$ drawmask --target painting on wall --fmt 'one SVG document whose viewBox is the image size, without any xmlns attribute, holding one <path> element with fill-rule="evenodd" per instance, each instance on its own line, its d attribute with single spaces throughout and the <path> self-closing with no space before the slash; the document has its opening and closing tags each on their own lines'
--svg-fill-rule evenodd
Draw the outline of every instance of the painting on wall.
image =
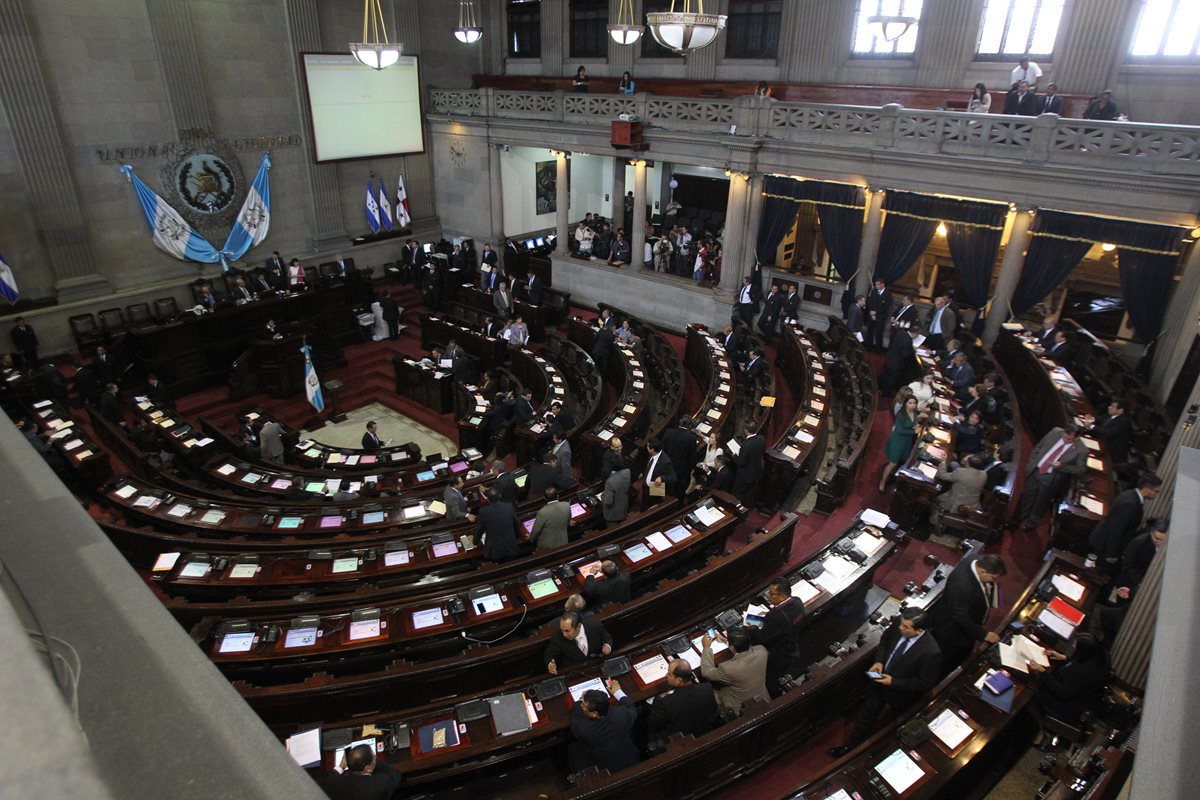
<svg viewBox="0 0 1200 800">
<path fill-rule="evenodd" d="M 535 206 L 537 215 L 557 212 L 557 165 L 555 160 L 535 162 Z"/>
</svg>

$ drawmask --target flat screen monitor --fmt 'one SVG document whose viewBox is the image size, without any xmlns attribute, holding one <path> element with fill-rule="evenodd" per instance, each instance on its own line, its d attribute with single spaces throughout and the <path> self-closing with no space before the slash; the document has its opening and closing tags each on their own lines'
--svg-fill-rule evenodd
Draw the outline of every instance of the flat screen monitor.
<svg viewBox="0 0 1200 800">
<path fill-rule="evenodd" d="M 463 461 L 458 461 L 450 464 L 449 468 L 451 473 L 457 473 L 465 471 L 469 468 L 469 462 Z"/>
<path fill-rule="evenodd" d="M 358 567 L 358 560 L 357 556 L 348 556 L 335 559 L 332 565 L 332 573 L 336 574 L 356 571 Z"/>
<path fill-rule="evenodd" d="M 476 614 L 480 615 L 497 612 L 504 608 L 504 604 L 498 592 L 474 599 L 470 600 Z"/>
<path fill-rule="evenodd" d="M 316 643 L 318 630 L 315 626 L 302 628 L 290 629 L 285 633 L 284 648 L 291 648 L 311 646 Z"/>
<path fill-rule="evenodd" d="M 436 478 L 436 472 L 429 470 L 431 471 L 423 471 L 418 473 L 416 477 L 416 481 L 424 481 L 431 480 Z"/>
<path fill-rule="evenodd" d="M 451 556 L 457 554 L 458 551 L 456 542 L 446 542 L 434 544 L 432 548 L 433 556 L 436 558 Z"/>
<path fill-rule="evenodd" d="M 516 477 L 514 482 L 518 488 L 524 488 L 526 484 L 528 478 L 528 474 L 521 474 Z"/>
<path fill-rule="evenodd" d="M 540 248 L 544 247 L 545 243 L 545 237 L 539 237 L 535 240 L 536 242 L 536 247 Z"/>
<path fill-rule="evenodd" d="M 284 517 L 279 520 L 278 528 L 282 530 L 295 529 L 299 528 L 303 521 L 303 517 Z"/>
<path fill-rule="evenodd" d="M 573 503 L 570 508 L 571 514 L 571 518 L 573 519 L 586 513 L 586 507 L 581 503 Z"/>
<path fill-rule="evenodd" d="M 528 585 L 531 596 L 535 599 L 539 599 L 548 596 L 557 592 L 559 589 L 552 578 L 545 578 Z"/>
<path fill-rule="evenodd" d="M 534 240 L 530 239 L 525 241 L 525 245 L 527 250 L 534 250 L 536 245 Z"/>
<path fill-rule="evenodd" d="M 527 534 L 532 534 L 533 528 L 537 518 L 531 518 L 523 522 L 523 527 Z"/>
<path fill-rule="evenodd" d="M 250 651 L 256 634 L 252 631 L 248 632 L 238 632 L 225 634 L 222 639 L 218 649 L 220 653 L 244 653 Z"/>
<path fill-rule="evenodd" d="M 423 251 L 427 254 L 433 253 L 433 247 L 432 243 L 426 243 L 422 245 Z"/>
</svg>

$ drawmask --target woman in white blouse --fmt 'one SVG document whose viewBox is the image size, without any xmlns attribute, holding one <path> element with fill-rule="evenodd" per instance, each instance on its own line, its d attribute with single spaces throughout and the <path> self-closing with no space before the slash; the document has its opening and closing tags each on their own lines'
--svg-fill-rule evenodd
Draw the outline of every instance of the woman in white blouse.
<svg viewBox="0 0 1200 800">
<path fill-rule="evenodd" d="M 918 411 L 925 411 L 933 399 L 933 374 L 927 373 L 922 376 L 921 380 L 912 382 L 908 385 L 918 402 Z"/>
<path fill-rule="evenodd" d="M 972 113 L 989 113 L 991 98 L 984 83 L 980 82 L 975 85 L 968 107 L 968 111 Z"/>
<path fill-rule="evenodd" d="M 288 267 L 289 285 L 292 289 L 304 289 L 305 281 L 304 269 L 299 260 L 293 257 Z"/>
</svg>

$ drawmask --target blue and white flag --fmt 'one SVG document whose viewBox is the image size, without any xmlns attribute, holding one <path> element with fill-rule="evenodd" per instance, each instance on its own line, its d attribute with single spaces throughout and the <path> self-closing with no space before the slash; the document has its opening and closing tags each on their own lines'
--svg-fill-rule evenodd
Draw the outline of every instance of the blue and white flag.
<svg viewBox="0 0 1200 800">
<path fill-rule="evenodd" d="M 264 154 L 258 172 L 249 190 L 224 247 L 220 254 L 226 270 L 229 262 L 241 259 L 250 248 L 261 243 L 268 234 L 270 222 L 270 203 L 269 172 L 271 165 L 269 154 Z"/>
<path fill-rule="evenodd" d="M 20 298 L 20 293 L 15 278 L 11 269 L 4 259 L 2 254 L 0 254 L 0 297 L 2 297 L 10 304 L 14 304 L 18 302 Z"/>
<path fill-rule="evenodd" d="M 167 253 L 178 259 L 207 263 L 219 263 L 222 259 L 221 254 L 197 232 L 172 208 L 158 195 L 138 178 L 129 164 L 120 166 L 120 170 L 133 184 L 146 219 L 154 244 Z"/>
<path fill-rule="evenodd" d="M 385 188 L 382 177 L 379 183 L 379 190 L 378 194 L 379 200 L 381 222 L 390 232 L 393 228 L 392 209 L 388 197 L 388 193 Z"/>
<path fill-rule="evenodd" d="M 365 209 L 367 222 L 374 233 L 378 233 L 381 227 L 378 202 L 375 197 L 374 189 L 372 180 L 369 178 L 366 191 Z"/>
<path fill-rule="evenodd" d="M 305 375 L 304 380 L 307 400 L 317 413 L 321 413 L 325 407 L 322 390 L 316 371 L 311 359 L 311 348 L 306 344 L 300 349 L 305 358 Z"/>
</svg>

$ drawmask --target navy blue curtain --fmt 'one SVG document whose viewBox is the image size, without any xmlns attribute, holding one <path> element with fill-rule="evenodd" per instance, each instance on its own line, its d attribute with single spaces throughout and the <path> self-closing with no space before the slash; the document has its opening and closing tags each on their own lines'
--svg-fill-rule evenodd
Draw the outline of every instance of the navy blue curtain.
<svg viewBox="0 0 1200 800">
<path fill-rule="evenodd" d="M 929 196 L 889 190 L 885 195 L 883 208 L 886 214 L 873 276 L 873 280 L 881 280 L 887 284 L 892 284 L 906 273 L 925 252 L 936 230 L 939 220 L 926 213 L 924 199 L 936 199 Z"/>
<path fill-rule="evenodd" d="M 1033 237 L 1012 302 L 1014 314 L 1024 313 L 1064 281 L 1095 243 L 1111 243 L 1118 246 L 1118 263 L 1123 297 L 1138 336 L 1148 342 L 1157 337 L 1180 252 L 1184 230 L 1177 227 L 1091 216 L 1042 209 L 1038 212 L 1031 229 Z"/>
<path fill-rule="evenodd" d="M 820 181 L 800 181 L 789 177 L 769 176 L 764 181 L 764 208 L 756 243 L 756 256 L 759 263 L 768 264 L 773 263 L 778 246 L 794 222 L 800 202 L 816 202 L 824 241 L 837 274 L 844 280 L 848 280 L 856 270 L 862 231 L 865 190 L 858 186 Z"/>
<path fill-rule="evenodd" d="M 968 306 L 978 309 L 986 305 L 989 297 L 990 284 L 1002 236 L 1007 207 L 1002 205 L 959 201 L 959 215 L 955 221 L 947 220 L 947 242 L 957 272 L 960 294 L 956 300 Z"/>
</svg>

